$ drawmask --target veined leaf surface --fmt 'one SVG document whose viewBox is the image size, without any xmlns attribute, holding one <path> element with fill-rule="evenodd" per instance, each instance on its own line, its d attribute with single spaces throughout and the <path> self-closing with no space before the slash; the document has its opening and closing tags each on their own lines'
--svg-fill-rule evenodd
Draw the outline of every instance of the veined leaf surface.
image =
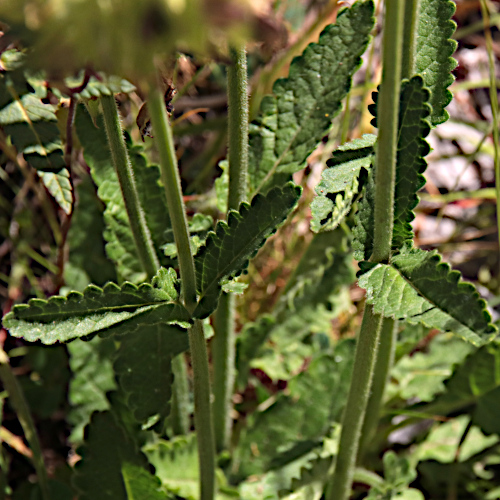
<svg viewBox="0 0 500 500">
<path fill-rule="evenodd" d="M 448 88 L 454 80 L 451 71 L 456 67 L 457 63 L 452 57 L 457 45 L 456 41 L 451 39 L 456 27 L 455 21 L 451 20 L 456 7 L 454 2 L 447 0 L 421 0 L 419 7 L 415 60 L 416 72 L 423 77 L 425 86 L 431 91 L 430 103 L 432 107 L 432 111 L 430 119 L 433 126 L 440 124 L 448 119 L 448 114 L 445 109 L 452 99 L 452 95 Z"/>
<path fill-rule="evenodd" d="M 201 248 L 195 260 L 199 298 L 198 305 L 193 313 L 195 317 L 202 318 L 207 317 L 215 308 L 221 291 L 222 279 L 239 275 L 246 267 L 250 258 L 255 255 L 265 241 L 284 221 L 297 202 L 300 196 L 301 188 L 290 183 L 280 188 L 274 188 L 265 195 L 256 195 L 251 204 L 241 203 L 239 212 L 230 211 L 228 215 L 228 222 L 218 221 L 215 232 L 209 233 L 205 246 Z"/>
<path fill-rule="evenodd" d="M 47 300 L 31 299 L 28 304 L 17 305 L 3 320 L 3 324 L 13 336 L 22 337 L 29 341 L 40 341 L 45 344 L 68 341 L 80 337 L 84 337 L 98 333 L 102 336 L 114 334 L 125 334 L 141 325 L 176 323 L 184 325 L 190 320 L 190 315 L 184 307 L 176 301 L 177 297 L 164 288 L 156 288 L 148 284 L 143 284 L 139 287 L 131 283 L 125 283 L 120 287 L 113 283 L 108 283 L 102 289 L 94 285 L 88 286 L 83 293 L 71 292 L 67 297 L 55 296 Z"/>
<path fill-rule="evenodd" d="M 324 230 L 333 230 L 343 219 L 349 213 L 354 199 L 363 185 L 360 178 L 362 169 L 369 170 L 373 160 L 376 135 L 366 134 L 362 138 L 354 140 L 339 147 L 327 162 L 328 168 L 322 173 L 322 179 L 315 190 L 317 195 L 311 203 L 311 210 L 312 214 L 311 227 L 312 231 L 317 232 Z"/>
<path fill-rule="evenodd" d="M 122 466 L 122 474 L 127 494 L 127 500 L 165 500 L 168 498 L 162 489 L 160 480 L 142 467 L 125 462 Z"/>
<path fill-rule="evenodd" d="M 449 265 L 442 262 L 437 252 L 428 252 L 414 248 L 405 248 L 401 253 L 393 257 L 390 264 L 374 264 L 362 263 L 361 268 L 367 270 L 359 279 L 359 285 L 367 290 L 367 302 L 373 305 L 375 313 L 388 317 L 404 320 L 412 324 L 421 323 L 425 326 L 455 333 L 471 343 L 478 345 L 491 340 L 497 333 L 497 329 L 491 322 L 491 318 L 486 309 L 486 302 L 479 295 L 472 284 L 460 281 L 460 272 L 451 270 Z"/>
<path fill-rule="evenodd" d="M 267 96 L 262 100 L 260 117 L 249 126 L 249 178 L 251 191 L 261 188 L 275 172 L 284 172 L 291 173 L 302 169 L 307 158 L 330 128 L 332 120 L 341 109 L 341 101 L 348 93 L 353 75 L 360 65 L 361 57 L 367 46 L 374 23 L 373 12 L 374 6 L 372 0 L 356 2 L 352 7 L 340 11 L 335 25 L 328 26 L 321 35 L 318 43 L 310 44 L 301 56 L 292 61 L 288 78 L 277 80 L 273 88 L 273 95 Z"/>
</svg>

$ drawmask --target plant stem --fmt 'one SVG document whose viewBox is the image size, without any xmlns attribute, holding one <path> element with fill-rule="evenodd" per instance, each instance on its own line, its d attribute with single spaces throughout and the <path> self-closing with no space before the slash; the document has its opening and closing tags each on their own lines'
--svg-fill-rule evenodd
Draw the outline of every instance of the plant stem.
<svg viewBox="0 0 500 500">
<path fill-rule="evenodd" d="M 493 43 L 490 27 L 490 12 L 486 0 L 481 0 L 480 3 L 484 26 L 484 30 L 489 64 L 489 90 L 492 115 L 494 157 L 495 179 L 496 194 L 497 224 L 500 243 L 500 150 L 499 115 L 497 91 L 497 85 L 495 71 L 495 65 Z"/>
<path fill-rule="evenodd" d="M 366 305 L 357 344 L 350 389 L 342 420 L 342 428 L 339 446 L 339 452 L 336 460 L 334 474 L 326 496 L 326 500 L 347 500 L 350 494 L 366 406 L 368 401 L 376 358 L 376 349 L 379 339 L 382 317 L 373 313 L 372 306 Z"/>
<path fill-rule="evenodd" d="M 394 360 L 395 349 L 398 326 L 398 322 L 391 318 L 383 318 L 382 323 L 380 337 L 380 343 L 377 350 L 377 357 L 373 377 L 371 391 L 366 410 L 365 418 L 361 434 L 362 438 L 360 446 L 360 452 L 365 452 L 371 440 L 379 421 L 380 409 L 385 389 Z"/>
<path fill-rule="evenodd" d="M 172 388 L 171 421 L 173 433 L 176 435 L 187 435 L 189 431 L 189 414 L 188 410 L 189 402 L 189 391 L 186 366 L 184 354 L 179 354 L 172 359 L 172 371 L 174 375 L 174 382 Z"/>
<path fill-rule="evenodd" d="M 105 126 L 114 167 L 117 174 L 136 247 L 143 268 L 149 277 L 154 276 L 160 265 L 152 243 L 151 236 L 146 221 L 144 213 L 141 207 L 134 176 L 123 134 L 114 95 L 109 96 L 101 96 L 101 101 Z"/>
<path fill-rule="evenodd" d="M 165 191 L 176 244 L 182 285 L 182 294 L 185 307 L 192 312 L 196 306 L 196 278 L 193 258 L 191 253 L 186 215 L 183 202 L 181 186 L 171 128 L 168 119 L 161 92 L 155 87 L 150 89 L 148 105 L 160 159 L 161 176 Z M 210 400 L 211 390 L 210 386 L 208 360 L 202 322 L 196 319 L 193 326 L 189 331 L 189 339 L 194 381 L 195 425 L 197 436 L 199 464 L 200 500 L 213 500 L 215 493 L 215 449 Z"/>
<path fill-rule="evenodd" d="M 113 162 L 118 178 L 137 252 L 143 268 L 147 275 L 149 281 L 155 275 L 160 266 L 141 204 L 132 168 L 125 143 L 114 96 L 101 96 L 101 101 L 104 120 Z M 172 361 L 172 369 L 174 376 L 174 392 L 179 393 L 182 376 L 185 375 L 185 369 L 181 370 L 179 362 Z M 188 398 L 188 392 L 183 396 L 177 394 L 178 398 L 174 398 L 172 402 L 172 413 L 187 421 L 188 415 L 181 416 L 181 408 L 176 407 L 177 401 Z"/>
<path fill-rule="evenodd" d="M 228 104 L 229 178 L 228 209 L 237 210 L 242 202 L 246 199 L 247 187 L 248 157 L 248 100 L 246 52 L 244 46 L 230 50 L 231 64 L 228 68 Z M 214 372 L 214 401 L 213 408 L 216 448 L 219 452 L 229 447 L 232 424 L 232 397 L 235 379 L 235 343 L 234 320 L 235 298 L 230 294 L 223 294 L 214 316 L 215 337 L 212 343 L 213 368 Z"/>
<path fill-rule="evenodd" d="M 30 411 L 22 390 L 16 378 L 12 372 L 8 356 L 3 349 L 0 348 L 0 379 L 10 398 L 10 402 L 16 413 L 32 452 L 33 456 L 33 464 L 36 471 L 40 488 L 41 494 L 43 500 L 50 500 L 50 495 L 47 475 L 45 467 L 41 448 L 34 423 L 31 416 Z"/>
<path fill-rule="evenodd" d="M 419 6 L 419 0 L 407 0 L 405 4 L 404 19 L 404 31 L 403 38 L 401 79 L 402 78 L 410 79 L 415 72 L 415 62 L 417 33 L 417 25 Z"/>
<path fill-rule="evenodd" d="M 405 0 L 387 0 L 385 6 L 383 45 L 383 61 L 382 80 L 380 88 L 377 111 L 379 132 L 378 136 L 375 179 L 376 188 L 374 214 L 375 221 L 374 232 L 374 250 L 370 260 L 374 262 L 388 262 L 390 255 L 393 229 L 394 205 L 395 167 L 396 163 L 398 120 L 401 79 L 401 71 L 404 11 Z"/>
</svg>

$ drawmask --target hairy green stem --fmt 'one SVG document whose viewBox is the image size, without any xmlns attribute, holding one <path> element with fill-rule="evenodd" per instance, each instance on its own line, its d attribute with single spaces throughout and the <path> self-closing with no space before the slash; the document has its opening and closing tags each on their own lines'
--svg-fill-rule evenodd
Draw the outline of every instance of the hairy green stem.
<svg viewBox="0 0 500 500">
<path fill-rule="evenodd" d="M 237 210 L 242 201 L 246 200 L 248 167 L 248 100 L 246 52 L 243 46 L 236 49 L 231 49 L 231 63 L 228 68 L 228 104 L 229 180 L 228 209 Z M 212 345 L 213 366 L 214 374 L 214 398 L 213 411 L 216 448 L 219 452 L 229 447 L 232 424 L 232 397 L 235 379 L 235 343 L 234 320 L 235 297 L 230 294 L 223 294 L 214 315 L 215 336 Z"/>
<path fill-rule="evenodd" d="M 117 174 L 133 236 L 140 261 L 148 276 L 154 276 L 159 267 L 159 262 L 153 246 L 150 233 L 146 223 L 145 215 L 141 207 L 134 176 L 121 126 L 115 99 L 113 95 L 107 96 L 100 97 L 105 126 L 114 167 Z"/>
<path fill-rule="evenodd" d="M 186 364 L 184 354 L 179 354 L 172 359 L 172 371 L 174 375 L 174 382 L 172 387 L 171 420 L 172 430 L 175 435 L 187 435 L 189 431 L 189 391 Z"/>
<path fill-rule="evenodd" d="M 398 120 L 401 79 L 402 46 L 403 40 L 404 0 L 387 0 L 385 6 L 383 45 L 383 64 L 382 77 L 377 108 L 377 119 L 379 131 L 377 145 L 375 180 L 376 185 L 374 215 L 374 250 L 370 260 L 374 262 L 387 262 L 390 258 L 393 228 L 394 208 L 395 167 L 396 163 Z"/>
<path fill-rule="evenodd" d="M 360 449 L 361 453 L 365 452 L 370 443 L 378 424 L 381 406 L 390 371 L 393 367 L 398 326 L 398 322 L 391 318 L 383 318 L 380 336 L 380 342 L 377 351 L 377 357 L 374 371 L 371 391 L 366 410 L 365 418 L 362 429 Z"/>
<path fill-rule="evenodd" d="M 105 125 L 113 162 L 118 178 L 135 244 L 142 266 L 150 281 L 160 266 L 141 204 L 132 168 L 125 143 L 114 96 L 101 96 L 101 100 Z M 182 383 L 181 379 L 185 371 L 177 371 L 181 368 L 178 362 L 172 362 L 172 369 L 174 376 L 174 393 L 179 393 L 181 387 L 175 387 Z M 175 406 L 179 400 L 188 398 L 188 393 L 182 396 L 177 394 L 178 398 L 174 398 L 172 402 L 172 413 L 187 421 L 189 415 L 181 415 L 182 408 Z"/>
<path fill-rule="evenodd" d="M 161 93 L 158 89 L 153 87 L 150 91 L 148 105 L 160 159 L 161 176 L 165 191 L 176 244 L 182 285 L 182 295 L 185 306 L 191 313 L 196 306 L 196 278 L 193 258 L 190 249 L 188 228 L 181 187 L 172 133 Z M 200 500 L 213 500 L 215 493 L 215 448 L 210 399 L 211 392 L 207 351 L 203 330 L 203 323 L 197 319 L 189 332 L 190 349 L 194 380 L 195 426 L 197 436 L 199 464 Z"/>
<path fill-rule="evenodd" d="M 22 389 L 13 373 L 10 365 L 8 355 L 0 348 L 0 379 L 9 396 L 10 402 L 16 413 L 32 452 L 33 456 L 33 464 L 37 474 L 41 495 L 43 500 L 51 500 L 49 489 L 47 473 L 45 467 L 40 443 L 37 435 L 35 426 L 30 413 L 29 407 L 23 393 Z"/>
<path fill-rule="evenodd" d="M 402 53 L 403 53 L 402 61 L 401 78 L 408 79 L 412 77 L 415 73 L 416 41 L 417 43 L 417 24 L 419 8 L 419 0 L 406 0 L 404 16 L 404 28 Z"/>
<path fill-rule="evenodd" d="M 361 432 L 372 381 L 376 358 L 376 354 L 382 320 L 382 317 L 373 313 L 372 306 L 366 305 L 357 344 L 350 389 L 345 409 L 343 414 L 338 456 L 336 458 L 335 468 L 332 480 L 328 487 L 326 500 L 347 500 L 349 497 L 356 463 Z"/>
</svg>

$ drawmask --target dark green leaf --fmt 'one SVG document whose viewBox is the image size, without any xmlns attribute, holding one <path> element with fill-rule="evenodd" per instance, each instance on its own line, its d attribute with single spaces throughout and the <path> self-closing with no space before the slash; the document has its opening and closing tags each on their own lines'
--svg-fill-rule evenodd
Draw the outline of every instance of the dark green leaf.
<svg viewBox="0 0 500 500">
<path fill-rule="evenodd" d="M 77 338 L 99 333 L 103 336 L 114 334 L 124 334 L 143 325 L 177 323 L 185 325 L 190 319 L 190 315 L 183 306 L 176 302 L 177 296 L 170 295 L 165 289 L 155 288 L 148 284 L 143 284 L 139 287 L 131 283 L 125 283 L 120 287 L 113 283 L 108 283 L 102 289 L 94 285 L 88 286 L 83 293 L 71 292 L 67 297 L 55 296 L 47 300 L 31 299 L 27 305 L 18 305 L 3 319 L 3 324 L 13 336 L 22 337 L 29 341 L 39 340 L 46 344 L 51 344 L 58 341 L 63 342 Z"/>
<path fill-rule="evenodd" d="M 432 107 L 432 111 L 430 119 L 433 126 L 440 124 L 448 119 L 448 114 L 444 109 L 452 99 L 451 93 L 448 89 L 454 79 L 450 72 L 458 65 L 452 57 L 457 45 L 455 41 L 450 39 L 457 25 L 451 19 L 455 11 L 455 2 L 448 0 L 422 0 L 419 4 L 419 12 L 416 42 L 415 71 L 424 78 L 424 84 L 431 92 L 430 103 Z"/>
<path fill-rule="evenodd" d="M 290 183 L 280 188 L 273 188 L 266 196 L 258 195 L 253 198 L 251 205 L 242 202 L 239 212 L 229 211 L 228 222 L 218 221 L 215 232 L 209 233 L 205 246 L 201 248 L 195 259 L 199 301 L 193 316 L 201 318 L 207 317 L 215 308 L 221 292 L 221 283 L 225 278 L 239 275 L 246 267 L 250 258 L 254 256 L 269 236 L 275 232 L 278 226 L 282 224 L 299 199 L 301 188 Z"/>
<path fill-rule="evenodd" d="M 384 316 L 405 320 L 412 324 L 421 323 L 426 326 L 446 331 L 451 331 L 466 340 L 476 345 L 489 341 L 497 334 L 497 329 L 491 322 L 491 318 L 486 308 L 486 302 L 482 300 L 472 284 L 461 281 L 460 272 L 451 270 L 448 264 L 441 262 L 441 257 L 434 251 L 429 253 L 419 249 L 404 248 L 400 254 L 393 257 L 390 265 L 382 264 L 363 264 L 361 269 L 367 271 L 359 278 L 359 285 L 367 290 L 367 303 L 373 304 L 375 312 Z"/>
<path fill-rule="evenodd" d="M 321 35 L 318 43 L 310 44 L 301 56 L 292 61 L 288 78 L 279 80 L 274 84 L 272 96 L 267 96 L 262 100 L 260 117 L 250 127 L 249 179 L 251 192 L 263 186 L 275 172 L 283 172 L 292 173 L 302 168 L 307 158 L 330 128 L 332 120 L 341 109 L 341 101 L 348 93 L 353 75 L 361 63 L 361 57 L 367 46 L 374 23 L 373 14 L 373 2 L 369 1 L 364 2 L 358 1 L 350 8 L 340 11 L 335 25 L 328 26 Z"/>
<path fill-rule="evenodd" d="M 94 413 L 90 423 L 85 432 L 85 445 L 77 450 L 82 459 L 75 466 L 74 484 L 80 492 L 79 500 L 127 500 L 127 493 L 122 474 L 122 470 L 126 463 L 139 467 L 145 468 L 147 464 L 145 457 L 110 412 Z"/>
<path fill-rule="evenodd" d="M 105 73 L 99 73 L 100 81 L 95 76 L 91 76 L 83 91 L 73 95 L 81 99 L 89 99 L 103 95 L 112 95 L 118 93 L 129 93 L 136 90 L 135 86 L 126 80 L 116 76 L 103 74 Z M 69 77 L 65 79 L 65 84 L 70 88 L 75 88 L 81 86 L 84 80 L 84 74 L 80 73 L 77 77 Z"/>
<path fill-rule="evenodd" d="M 145 325 L 140 333 L 133 333 L 120 338 L 120 345 L 114 365 L 115 370 L 119 378 L 119 382 L 127 398 L 127 403 L 137 421 L 143 423 L 151 417 L 159 416 L 162 421 L 169 413 L 173 377 L 171 369 L 171 361 L 172 357 L 188 349 L 189 345 L 187 331 L 179 327 L 158 324 L 150 327 Z"/>
<path fill-rule="evenodd" d="M 360 139 L 356 139 L 339 147 L 333 154 L 331 159 L 327 161 L 328 168 L 323 172 L 321 181 L 315 189 L 317 195 L 311 204 L 312 219 L 310 228 L 315 232 L 334 229 L 350 211 L 354 198 L 359 192 L 363 185 L 361 174 L 362 169 L 369 170 L 373 160 L 376 136 L 367 134 Z"/>
</svg>

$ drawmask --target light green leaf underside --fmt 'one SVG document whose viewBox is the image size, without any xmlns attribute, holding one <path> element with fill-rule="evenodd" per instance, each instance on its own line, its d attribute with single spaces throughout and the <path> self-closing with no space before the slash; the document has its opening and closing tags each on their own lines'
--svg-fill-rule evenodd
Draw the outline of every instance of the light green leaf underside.
<svg viewBox="0 0 500 500">
<path fill-rule="evenodd" d="M 498 417 L 500 410 L 500 344 L 497 340 L 489 344 L 484 346 L 468 356 L 463 363 L 457 366 L 453 374 L 445 383 L 445 391 L 441 394 L 430 404 L 418 407 L 416 411 L 428 412 L 433 414 L 444 415 L 462 413 L 470 414 L 473 424 L 477 425 L 487 434 L 500 433 L 500 423 Z"/>
<path fill-rule="evenodd" d="M 195 259 L 199 301 L 193 316 L 201 318 L 208 316 L 215 308 L 221 291 L 221 283 L 225 278 L 238 276 L 246 267 L 250 258 L 255 255 L 265 241 L 285 220 L 297 202 L 300 196 L 301 188 L 290 183 L 280 188 L 274 188 L 265 195 L 258 195 L 253 198 L 251 205 L 247 203 L 241 203 L 239 212 L 229 211 L 228 222 L 218 221 L 215 232 L 209 233 L 205 246 L 201 248 Z"/>
<path fill-rule="evenodd" d="M 371 1 L 356 3 L 351 7 L 338 13 L 336 24 L 328 26 L 321 35 L 318 43 L 310 44 L 301 56 L 292 61 L 288 78 L 276 81 L 273 88 L 273 95 L 265 97 L 261 103 L 261 116 L 250 125 L 249 172 L 250 190 L 254 191 L 260 187 L 276 172 L 292 173 L 302 168 L 307 158 L 330 128 L 332 120 L 341 108 L 341 102 L 348 92 L 351 84 L 351 79 L 361 62 L 361 57 L 367 46 L 374 23 L 373 14 L 374 5 Z"/>
<path fill-rule="evenodd" d="M 419 7 L 419 13 L 417 31 L 415 63 L 417 73 L 423 77 L 425 86 L 431 91 L 430 103 L 432 107 L 431 122 L 433 126 L 440 124 L 448 119 L 448 113 L 444 110 L 453 97 L 448 89 L 454 79 L 450 72 L 456 67 L 457 63 L 452 57 L 457 45 L 455 41 L 450 39 L 456 28 L 456 23 L 450 19 L 455 11 L 455 3 L 448 0 L 421 0 Z"/>
<path fill-rule="evenodd" d="M 497 333 L 497 329 L 492 323 L 484 301 L 480 297 L 472 284 L 461 281 L 459 271 L 451 271 L 449 264 L 442 262 L 437 252 L 428 252 L 418 249 L 404 249 L 401 254 L 393 257 L 391 265 L 377 264 L 360 277 L 359 285 L 367 290 L 367 303 L 373 304 L 375 313 L 407 321 L 411 324 L 421 323 L 425 326 L 455 333 L 475 345 L 479 345 L 492 339 Z"/>
<path fill-rule="evenodd" d="M 376 136 L 368 134 L 359 139 L 356 139 L 339 147 L 332 155 L 331 159 L 327 161 L 328 168 L 323 172 L 321 181 L 315 189 L 317 195 L 311 203 L 312 218 L 311 223 L 311 230 L 315 232 L 334 229 L 350 211 L 353 200 L 360 190 L 360 173 L 362 168 L 369 170 L 373 159 Z"/>
<path fill-rule="evenodd" d="M 125 283 L 120 287 L 113 283 L 108 283 L 102 289 L 94 285 L 88 286 L 83 293 L 72 292 L 66 297 L 58 296 L 52 297 L 48 300 L 31 299 L 27 305 L 18 305 L 4 318 L 3 323 L 13 336 L 22 337 L 30 342 L 38 340 L 46 344 L 52 344 L 58 341 L 63 342 L 98 333 L 102 336 L 127 333 L 141 325 L 148 325 L 172 323 L 186 324 L 190 319 L 189 312 L 165 291 L 145 284 L 138 287 L 131 283 Z"/>
<path fill-rule="evenodd" d="M 342 306 L 342 286 L 351 284 L 355 276 L 351 264 L 351 254 L 348 250 L 344 230 L 337 229 L 332 232 L 326 232 L 315 235 L 290 279 L 284 292 L 278 301 L 271 315 L 265 315 L 256 322 L 245 325 L 237 340 L 236 364 L 238 372 L 238 381 L 241 387 L 246 385 L 249 367 L 256 366 L 256 362 L 265 365 L 263 369 L 273 378 L 290 378 L 284 372 L 294 371 L 301 366 L 289 370 L 289 364 L 297 360 L 301 365 L 305 356 L 317 349 L 317 345 L 309 345 L 307 349 L 302 343 L 303 338 L 312 333 L 322 333 L 329 330 L 330 322 L 339 312 Z M 272 349 L 264 349 L 264 344 L 269 339 L 273 343 Z M 279 358 L 279 362 L 269 362 L 269 355 Z"/>
<path fill-rule="evenodd" d="M 63 157 L 62 143 L 57 125 L 57 120 L 53 105 L 44 103 L 40 100 L 44 96 L 32 88 L 19 70 L 11 77 L 10 73 L 0 79 L 0 125 L 5 135 L 9 137 L 17 151 L 23 154 L 25 159 L 36 169 L 57 172 L 61 170 L 65 165 Z"/>
<path fill-rule="evenodd" d="M 127 405 L 132 411 L 137 421 L 143 423 L 151 417 L 158 415 L 161 421 L 169 414 L 173 378 L 171 370 L 171 361 L 172 357 L 188 349 L 189 345 L 187 332 L 179 327 L 164 325 L 144 326 L 140 334 L 132 333 L 120 338 L 120 347 L 116 355 L 114 367 L 119 379 L 119 383 L 127 397 Z"/>
<path fill-rule="evenodd" d="M 122 466 L 122 474 L 127 494 L 127 500 L 166 500 L 167 498 L 161 487 L 161 481 L 155 476 L 141 467 L 128 463 L 124 463 Z"/>
<path fill-rule="evenodd" d="M 68 169 L 64 168 L 57 173 L 49 172 L 40 172 L 40 177 L 45 186 L 58 204 L 68 216 L 71 213 L 72 207 L 72 189 L 69 177 Z"/>
<path fill-rule="evenodd" d="M 144 455 L 140 452 L 136 443 L 132 442 L 124 430 L 110 412 L 94 413 L 90 423 L 85 431 L 86 439 L 84 445 L 76 451 L 82 458 L 75 466 L 74 484 L 80 492 L 79 500 L 128 500 L 122 473 L 122 469 L 125 464 L 131 464 L 137 467 L 147 468 L 147 462 Z"/>
<path fill-rule="evenodd" d="M 97 120 L 98 128 L 94 126 L 90 116 L 83 107 L 79 107 L 75 121 L 76 131 L 84 149 L 84 157 L 90 168 L 93 179 L 98 187 L 98 196 L 106 206 L 104 217 L 106 228 L 104 235 L 107 242 L 106 251 L 110 259 L 114 261 L 121 278 L 136 283 L 144 281 L 146 277 L 137 254 L 136 248 L 117 176 L 112 163 L 104 126 L 101 115 Z M 171 228 L 164 191 L 159 184 L 160 174 L 157 166 L 148 164 L 141 147 L 129 144 L 129 154 L 136 182 L 140 200 L 159 260 L 163 264 L 168 264 L 161 248 L 169 240 L 168 234 Z"/>
</svg>

